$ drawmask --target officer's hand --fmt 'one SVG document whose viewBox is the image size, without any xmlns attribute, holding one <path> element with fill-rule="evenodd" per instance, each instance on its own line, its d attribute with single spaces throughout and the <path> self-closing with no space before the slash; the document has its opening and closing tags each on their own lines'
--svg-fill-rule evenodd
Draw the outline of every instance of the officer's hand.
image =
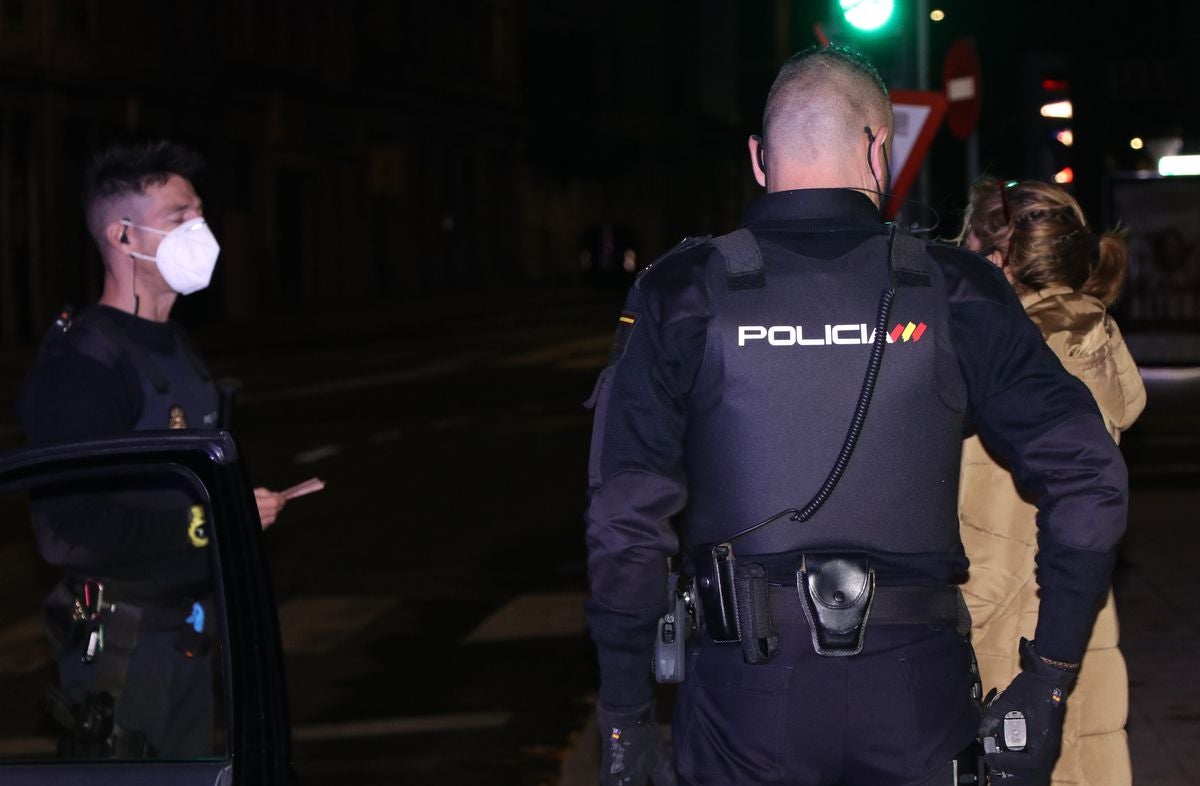
<svg viewBox="0 0 1200 786">
<path fill-rule="evenodd" d="M 650 782 L 655 786 L 675 786 L 676 780 L 673 758 L 655 719 L 653 700 L 639 707 L 624 709 L 610 709 L 602 705 L 597 707 L 597 717 L 602 749 L 601 782 L 603 786 L 644 786 Z"/>
<path fill-rule="evenodd" d="M 274 523 L 279 513 L 287 503 L 283 495 L 265 488 L 260 487 L 254 489 L 255 498 L 263 530 Z"/>
<path fill-rule="evenodd" d="M 1048 784 L 1060 751 L 1066 697 L 1077 675 L 1047 663 L 1037 654 L 1034 643 L 1021 639 L 1022 670 L 1005 691 L 990 703 L 984 712 L 980 733 L 981 738 L 991 737 L 999 743 L 999 751 L 985 741 L 985 758 L 992 772 L 992 782 L 1006 786 L 1042 786 Z M 1016 711 L 1024 715 L 1026 735 L 1025 748 L 1019 751 L 1004 749 L 1004 718 L 1007 713 Z"/>
</svg>

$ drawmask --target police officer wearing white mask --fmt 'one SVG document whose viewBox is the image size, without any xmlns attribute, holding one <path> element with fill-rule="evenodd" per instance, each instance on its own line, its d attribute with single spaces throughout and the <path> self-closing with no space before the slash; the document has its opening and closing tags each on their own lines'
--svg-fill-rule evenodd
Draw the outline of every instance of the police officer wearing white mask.
<svg viewBox="0 0 1200 786">
<path fill-rule="evenodd" d="M 65 577 L 46 601 L 46 621 L 57 648 L 61 691 L 53 696 L 75 716 L 75 723 L 62 731 L 60 753 L 87 756 L 186 758 L 213 754 L 211 575 L 204 507 L 184 490 L 157 487 L 33 499 L 34 528 L 44 560 L 62 570 Z M 88 230 L 98 246 L 105 270 L 100 302 L 73 316 L 65 312 L 50 330 L 22 390 L 18 406 L 20 422 L 30 443 L 45 443 L 168 428 L 216 429 L 220 397 L 210 374 L 170 314 L 177 298 L 207 287 L 220 251 L 192 182 L 203 162 L 195 152 L 171 142 L 113 146 L 95 157 L 87 173 L 84 200 Z M 272 524 L 285 502 L 280 494 L 260 487 L 254 491 L 263 527 Z M 77 602 L 88 608 L 101 584 L 109 613 L 83 625 L 72 612 Z"/>
</svg>

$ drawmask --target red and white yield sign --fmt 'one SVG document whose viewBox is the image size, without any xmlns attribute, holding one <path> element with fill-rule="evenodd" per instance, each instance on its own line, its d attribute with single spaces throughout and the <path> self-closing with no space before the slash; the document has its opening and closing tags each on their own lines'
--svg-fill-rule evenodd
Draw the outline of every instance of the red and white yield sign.
<svg viewBox="0 0 1200 786">
<path fill-rule="evenodd" d="M 970 39 L 960 38 L 949 49 L 943 67 L 943 83 L 948 105 L 946 120 L 949 129 L 959 139 L 966 139 L 974 130 L 979 117 L 981 105 L 981 66 L 973 44 Z"/>
<path fill-rule="evenodd" d="M 892 133 L 890 168 L 893 175 L 891 194 L 883 210 L 884 220 L 892 220 L 913 183 L 925 156 L 946 111 L 946 99 L 943 93 L 931 91 L 894 90 L 890 92 L 895 116 L 895 127 Z"/>
</svg>

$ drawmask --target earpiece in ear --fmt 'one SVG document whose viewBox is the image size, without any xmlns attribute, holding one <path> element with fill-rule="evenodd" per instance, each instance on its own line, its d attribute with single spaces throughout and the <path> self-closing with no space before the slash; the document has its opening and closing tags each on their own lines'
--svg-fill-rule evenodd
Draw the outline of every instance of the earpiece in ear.
<svg viewBox="0 0 1200 786">
<path fill-rule="evenodd" d="M 121 234 L 118 241 L 122 244 L 128 244 L 129 242 L 127 236 L 127 228 L 123 227 Z"/>
<path fill-rule="evenodd" d="M 868 139 L 867 160 L 868 168 L 871 175 L 876 184 L 876 193 L 882 195 L 883 192 L 871 157 L 871 152 L 876 140 L 876 136 L 871 130 L 869 126 L 864 126 L 863 130 Z"/>
</svg>

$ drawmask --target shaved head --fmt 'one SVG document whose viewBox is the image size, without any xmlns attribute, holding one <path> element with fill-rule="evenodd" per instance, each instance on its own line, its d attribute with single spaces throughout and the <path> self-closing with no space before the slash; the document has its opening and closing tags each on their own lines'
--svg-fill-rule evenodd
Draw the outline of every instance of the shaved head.
<svg viewBox="0 0 1200 786">
<path fill-rule="evenodd" d="M 892 105 L 885 86 L 877 71 L 867 60 L 849 48 L 833 45 L 811 48 L 795 55 L 783 65 L 768 95 L 763 117 L 763 129 L 767 160 L 771 169 L 790 164 L 838 168 L 843 162 L 859 157 L 859 146 L 864 138 L 863 128 L 893 127 Z"/>
</svg>

